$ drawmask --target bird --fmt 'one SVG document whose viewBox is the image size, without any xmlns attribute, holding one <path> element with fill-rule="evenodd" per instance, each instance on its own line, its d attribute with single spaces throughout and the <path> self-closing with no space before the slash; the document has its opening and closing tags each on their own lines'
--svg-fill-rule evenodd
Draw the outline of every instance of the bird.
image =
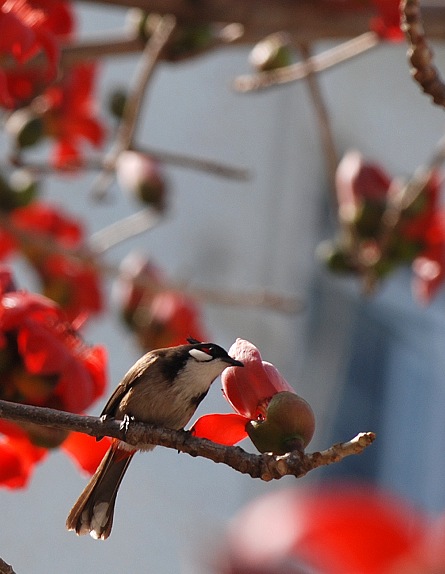
<svg viewBox="0 0 445 574">
<path fill-rule="evenodd" d="M 219 345 L 212 343 L 200 342 L 194 339 L 187 339 L 188 344 L 152 350 L 144 355 L 130 368 L 106 403 L 100 416 L 106 419 L 113 418 L 127 423 L 132 420 L 178 430 L 184 428 L 207 393 L 213 381 L 229 366 L 242 367 L 243 363 L 233 358 Z M 79 535 L 89 534 L 94 538 L 103 540 L 109 537 L 112 527 L 115 503 L 119 487 L 130 462 L 138 449 L 118 439 L 112 439 L 111 445 L 95 472 L 70 511 L 66 523 L 68 530 L 73 530 Z M 143 450 L 152 450 L 156 445 L 148 445 Z"/>
</svg>

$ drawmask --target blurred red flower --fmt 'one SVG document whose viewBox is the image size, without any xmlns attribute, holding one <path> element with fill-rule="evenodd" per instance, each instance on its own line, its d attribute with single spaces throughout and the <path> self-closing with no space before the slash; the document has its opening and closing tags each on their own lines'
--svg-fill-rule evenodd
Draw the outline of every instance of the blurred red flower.
<svg viewBox="0 0 445 574">
<path fill-rule="evenodd" d="M 370 28 L 382 38 L 386 40 L 398 42 L 404 40 L 404 34 L 400 26 L 401 19 L 400 8 L 400 0 L 372 0 L 372 4 L 377 8 L 378 15 L 371 20 L 370 24 Z"/>
<path fill-rule="evenodd" d="M 157 348 L 180 345 L 189 337 L 199 340 L 207 340 L 199 308 L 193 299 L 185 293 L 170 288 L 164 275 L 152 262 L 137 254 L 131 254 L 122 262 L 119 279 L 116 283 L 115 295 L 123 317 L 127 324 L 135 333 L 142 348 L 147 351 Z"/>
<path fill-rule="evenodd" d="M 106 356 L 104 348 L 87 346 L 69 322 L 64 313 L 54 302 L 43 296 L 13 289 L 13 281 L 4 267 L 1 271 L 0 320 L 0 399 L 40 406 L 45 406 L 76 413 L 81 413 L 103 394 L 106 383 Z M 27 423 L 3 424 L 0 429 L 2 433 L 0 453 L 0 467 L 4 468 L 5 475 L 12 474 L 4 484 L 25 484 L 33 465 L 45 454 L 34 447 L 52 448 L 61 445 L 68 436 L 67 432 Z M 26 445 L 24 462 L 18 452 L 14 458 L 11 454 L 14 444 L 24 444 L 28 441 L 32 446 Z M 98 463 L 103 450 L 101 446 L 96 450 Z M 90 456 L 95 456 L 93 442 L 88 448 L 92 449 Z M 15 472 L 19 473 L 14 481 Z"/>
<path fill-rule="evenodd" d="M 56 0 L 0 0 L 0 55 L 6 59 L 11 58 L 10 64 L 4 65 L 0 71 L 0 106 L 11 108 L 23 106 L 44 89 L 56 77 L 59 52 L 60 40 L 67 38 L 73 30 L 74 23 L 71 5 L 67 2 Z M 44 65 L 26 66 L 38 54 L 44 54 Z"/>
<path fill-rule="evenodd" d="M 317 487 L 286 490 L 266 496 L 255 501 L 239 514 L 230 526 L 222 551 L 222 562 L 213 570 L 221 574 L 266 574 L 316 572 L 320 574 L 389 574 L 402 573 L 431 574 L 443 571 L 445 565 L 443 545 L 445 532 L 443 522 L 430 522 L 426 516 L 411 504 L 397 496 L 369 485 L 349 483 L 336 485 L 322 484 Z"/>
<path fill-rule="evenodd" d="M 43 95 L 36 99 L 33 107 L 40 113 L 43 123 L 43 130 L 45 135 L 52 138 L 56 141 L 53 157 L 53 162 L 56 167 L 62 169 L 76 168 L 82 165 L 82 144 L 86 141 L 96 147 L 100 147 L 103 143 L 105 135 L 104 127 L 98 118 L 98 113 L 94 106 L 94 84 L 96 69 L 95 64 L 79 64 L 65 71 L 60 81 L 48 87 Z"/>
<path fill-rule="evenodd" d="M 325 242 L 320 252 L 330 268 L 336 271 L 361 274 L 370 270 L 380 279 L 399 265 L 411 264 L 414 275 L 413 290 L 417 299 L 424 303 L 428 302 L 445 280 L 445 213 L 440 204 L 440 175 L 433 171 L 414 200 L 401 210 L 399 219 L 393 227 L 385 227 L 405 188 L 400 180 L 393 179 L 376 164 L 366 161 L 358 151 L 353 150 L 346 153 L 338 165 L 336 176 L 336 190 L 338 202 L 338 218 L 342 225 L 342 235 L 334 242 Z"/>
<path fill-rule="evenodd" d="M 58 303 L 65 311 L 70 322 L 80 317 L 84 319 L 90 314 L 101 312 L 103 306 L 99 274 L 93 264 L 85 256 L 85 234 L 80 222 L 65 214 L 58 208 L 39 202 L 34 202 L 26 206 L 14 210 L 8 214 L 12 228 L 0 228 L 0 258 L 3 258 L 15 251 L 20 251 L 33 266 L 41 278 L 44 294 Z M 80 249 L 84 250 L 82 258 L 68 253 L 69 250 Z M 60 248 L 62 252 L 51 253 L 49 249 L 45 249 L 45 241 L 50 246 Z M 62 250 L 67 250 L 66 255 Z"/>
</svg>

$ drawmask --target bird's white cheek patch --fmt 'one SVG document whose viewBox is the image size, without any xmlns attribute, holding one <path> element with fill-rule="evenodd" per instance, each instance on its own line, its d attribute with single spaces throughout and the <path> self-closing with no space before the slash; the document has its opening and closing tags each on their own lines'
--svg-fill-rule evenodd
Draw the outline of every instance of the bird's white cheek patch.
<svg viewBox="0 0 445 574">
<path fill-rule="evenodd" d="M 207 361 L 211 361 L 213 357 L 205 352 L 198 349 L 191 349 L 189 352 L 190 355 L 198 361 L 201 362 Z"/>
</svg>

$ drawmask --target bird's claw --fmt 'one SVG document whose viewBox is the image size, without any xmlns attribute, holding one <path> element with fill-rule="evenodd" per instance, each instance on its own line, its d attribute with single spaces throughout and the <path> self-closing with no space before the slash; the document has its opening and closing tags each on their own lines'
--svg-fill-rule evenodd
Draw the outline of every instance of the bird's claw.
<svg viewBox="0 0 445 574">
<path fill-rule="evenodd" d="M 124 432 L 125 435 L 127 433 L 129 429 L 130 423 L 135 421 L 135 418 L 126 414 L 125 414 L 122 421 L 120 425 L 120 430 Z"/>
</svg>

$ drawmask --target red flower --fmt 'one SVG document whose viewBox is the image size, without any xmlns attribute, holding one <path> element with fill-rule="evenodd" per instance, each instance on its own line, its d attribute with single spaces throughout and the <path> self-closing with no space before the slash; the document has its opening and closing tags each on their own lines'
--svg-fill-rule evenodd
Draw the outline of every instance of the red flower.
<svg viewBox="0 0 445 574">
<path fill-rule="evenodd" d="M 56 167 L 63 169 L 77 167 L 82 164 L 81 147 L 82 142 L 86 141 L 99 148 L 104 142 L 105 132 L 93 104 L 94 83 L 96 68 L 93 64 L 80 64 L 67 71 L 59 82 L 47 88 L 44 94 L 37 99 L 34 106 L 42 115 L 44 133 L 56 140 L 53 161 Z"/>
<path fill-rule="evenodd" d="M 249 435 L 261 451 L 255 440 L 256 436 L 252 436 L 251 427 L 248 434 L 249 425 L 253 422 L 258 423 L 268 423 L 268 408 L 272 403 L 273 398 L 285 393 L 297 398 L 308 406 L 310 416 L 312 411 L 305 401 L 296 395 L 295 391 L 272 364 L 262 360 L 259 350 L 252 343 L 238 338 L 230 349 L 229 354 L 243 363 L 244 367 L 240 369 L 229 367 L 222 374 L 223 391 L 226 398 L 236 412 L 231 414 L 211 414 L 200 417 L 193 425 L 192 431 L 195 436 L 209 439 L 222 444 L 232 445 L 240 441 Z M 308 429 L 308 434 L 312 436 L 314 425 L 306 417 L 304 424 L 312 425 L 312 429 Z M 288 422 L 287 417 L 295 414 L 286 412 L 285 419 L 286 428 Z M 264 445 L 263 436 L 259 442 Z"/>
<path fill-rule="evenodd" d="M 445 279 L 445 213 L 439 205 L 440 179 L 438 173 L 432 173 L 412 202 L 401 209 L 400 216 L 393 227 L 387 225 L 388 217 L 399 200 L 404 201 L 403 193 L 412 189 L 409 185 L 406 189 L 399 180 L 392 180 L 379 166 L 365 161 L 358 151 L 350 151 L 341 159 L 336 174 L 336 188 L 338 203 L 338 217 L 342 225 L 342 235 L 334 242 L 325 242 L 319 252 L 331 269 L 342 272 L 354 272 L 360 275 L 369 272 L 377 278 L 381 278 L 397 266 L 410 263 L 414 274 L 413 289 L 415 295 L 421 302 L 428 302 Z"/>
<path fill-rule="evenodd" d="M 370 28 L 379 35 L 383 39 L 396 42 L 404 40 L 404 34 L 400 26 L 401 17 L 400 10 L 400 0 L 372 0 L 372 2 L 377 9 L 379 15 L 372 19 L 370 23 Z"/>
<path fill-rule="evenodd" d="M 35 95 L 39 93 L 55 78 L 59 54 L 59 42 L 73 31 L 74 24 L 70 4 L 56 0 L 1 0 L 0 5 L 0 56 L 5 57 L 12 57 L 11 65 L 4 66 L 0 73 L 0 105 L 10 108 L 19 107 L 29 102 Z M 39 53 L 43 53 L 45 57 L 44 66 L 26 67 L 30 60 Z"/>
<path fill-rule="evenodd" d="M 74 250 L 82 248 L 84 241 L 84 232 L 79 222 L 52 206 L 38 202 L 34 202 L 24 207 L 13 210 L 9 216 L 13 227 L 19 232 L 18 238 L 8 230 L 0 230 L 0 258 L 5 257 L 15 250 L 20 250 L 35 268 L 42 281 L 44 294 L 56 301 L 65 311 L 69 320 L 73 321 L 79 317 L 85 319 L 90 313 L 99 313 L 102 309 L 102 298 L 99 275 L 92 263 L 83 258 L 57 253 L 50 253 L 39 243 L 39 239 L 62 249 Z M 25 232 L 28 236 L 26 241 L 20 240 L 20 232 Z M 36 236 L 37 241 L 33 242 L 28 237 Z"/>
<path fill-rule="evenodd" d="M 229 574 L 248 572 L 275 573 L 316 571 L 325 574 L 387 574 L 399 572 L 412 572 L 428 574 L 443 572 L 444 564 L 443 539 L 443 525 L 432 529 L 424 514 L 400 498 L 371 486 L 350 483 L 336 486 L 323 485 L 311 488 L 287 490 L 271 494 L 253 502 L 232 522 L 223 550 L 223 566 L 218 572 Z"/>
<path fill-rule="evenodd" d="M 105 350 L 101 347 L 88 347 L 73 328 L 60 308 L 46 297 L 21 291 L 9 291 L 13 282 L 4 268 L 0 274 L 3 291 L 0 296 L 0 395 L 2 399 L 40 406 L 46 406 L 80 414 L 102 395 L 106 382 L 106 361 Z M 9 465 L 4 470 L 5 481 L 0 484 L 19 486 L 25 484 L 33 465 L 45 454 L 34 447 L 58 447 L 68 436 L 67 432 L 38 426 L 32 423 L 11 424 L 0 426 L 1 437 L 0 462 L 3 454 Z M 17 437 L 25 444 L 23 453 L 17 452 L 15 458 L 10 454 Z M 97 455 L 97 449 L 90 445 L 91 456 Z M 100 453 L 95 459 L 99 463 L 102 448 L 98 446 Z"/>
<path fill-rule="evenodd" d="M 116 295 L 123 317 L 130 327 L 135 333 L 142 347 L 146 350 L 183 344 L 188 337 L 192 337 L 198 340 L 207 340 L 202 323 L 198 306 L 191 297 L 179 291 L 170 289 L 163 274 L 154 264 L 135 254 L 131 254 L 124 261 L 121 267 L 121 274 L 117 284 Z"/>
<path fill-rule="evenodd" d="M 30 442 L 29 438 L 26 432 L 14 424 L 0 419 L 0 486 L 15 489 L 25 487 L 36 464 L 44 459 L 47 453 L 47 449 L 36 446 Z"/>
</svg>

